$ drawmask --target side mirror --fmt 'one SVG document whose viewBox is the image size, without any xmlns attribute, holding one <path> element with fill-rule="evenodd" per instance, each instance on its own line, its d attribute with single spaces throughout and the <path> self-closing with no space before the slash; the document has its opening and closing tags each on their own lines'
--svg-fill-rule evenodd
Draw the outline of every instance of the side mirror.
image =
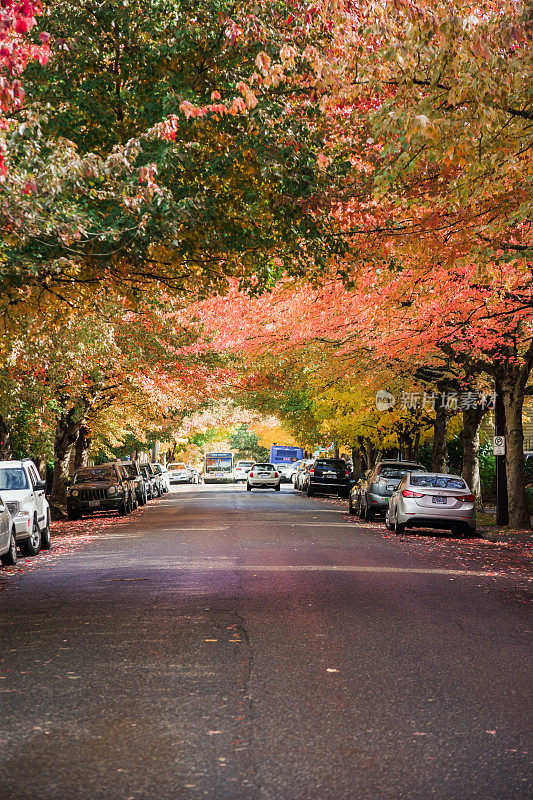
<svg viewBox="0 0 533 800">
<path fill-rule="evenodd" d="M 4 504 L 0 504 L 0 513 L 4 513 L 6 510 L 6 506 Z"/>
<path fill-rule="evenodd" d="M 38 481 L 35 483 L 34 490 L 37 491 L 45 491 L 46 489 L 46 482 L 44 481 Z"/>
</svg>

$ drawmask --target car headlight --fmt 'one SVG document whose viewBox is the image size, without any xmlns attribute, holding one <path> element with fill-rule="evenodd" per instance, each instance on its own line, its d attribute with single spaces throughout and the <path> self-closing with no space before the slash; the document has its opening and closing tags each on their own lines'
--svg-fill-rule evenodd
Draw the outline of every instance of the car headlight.
<svg viewBox="0 0 533 800">
<path fill-rule="evenodd" d="M 80 492 L 76 489 L 75 489 L 71 491 L 71 496 L 74 497 L 78 497 L 79 493 Z"/>
<path fill-rule="evenodd" d="M 108 495 L 111 496 L 115 495 L 117 492 L 117 488 L 116 486 L 112 486 L 108 488 Z"/>
</svg>

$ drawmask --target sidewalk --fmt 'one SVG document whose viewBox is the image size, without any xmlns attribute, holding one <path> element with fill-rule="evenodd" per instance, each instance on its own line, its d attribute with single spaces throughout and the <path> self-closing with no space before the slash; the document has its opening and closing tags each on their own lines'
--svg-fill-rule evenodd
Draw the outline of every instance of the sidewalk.
<svg viewBox="0 0 533 800">
<path fill-rule="evenodd" d="M 478 514 L 478 525 L 477 532 L 479 537 L 493 542 L 502 544 L 516 550 L 523 550 L 524 554 L 533 555 L 533 530 L 527 531 L 510 530 L 507 526 L 502 527 L 497 525 L 495 519 L 496 509 L 493 507 L 485 507 L 485 514 Z"/>
</svg>

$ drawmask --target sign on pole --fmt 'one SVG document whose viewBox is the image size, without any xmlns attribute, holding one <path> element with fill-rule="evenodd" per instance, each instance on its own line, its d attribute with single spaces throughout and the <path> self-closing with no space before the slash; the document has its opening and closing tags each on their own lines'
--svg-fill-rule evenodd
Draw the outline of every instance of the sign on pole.
<svg viewBox="0 0 533 800">
<path fill-rule="evenodd" d="M 495 456 L 501 456 L 505 455 L 505 437 L 500 435 L 498 436 L 494 436 L 493 441 L 493 452 Z"/>
</svg>

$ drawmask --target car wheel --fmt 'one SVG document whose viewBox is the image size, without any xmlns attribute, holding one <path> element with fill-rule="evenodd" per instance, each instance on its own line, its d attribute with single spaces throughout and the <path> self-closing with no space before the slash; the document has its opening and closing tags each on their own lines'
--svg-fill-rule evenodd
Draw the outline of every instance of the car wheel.
<svg viewBox="0 0 533 800">
<path fill-rule="evenodd" d="M 394 531 L 396 535 L 401 535 L 405 534 L 405 523 L 403 524 L 398 522 L 397 517 L 394 524 Z"/>
<path fill-rule="evenodd" d="M 17 561 L 17 547 L 14 530 L 11 534 L 8 551 L 0 557 L 1 563 L 5 566 L 12 566 L 16 565 Z"/>
<path fill-rule="evenodd" d="M 41 535 L 36 518 L 34 517 L 32 533 L 30 537 L 21 541 L 20 544 L 20 548 L 23 555 L 28 556 L 34 556 L 38 554 L 41 548 Z"/>
<path fill-rule="evenodd" d="M 348 508 L 349 514 L 354 515 L 355 515 L 356 511 L 355 507 L 353 505 L 351 496 L 349 496 L 348 501 Z"/>
<path fill-rule="evenodd" d="M 373 521 L 374 517 L 374 512 L 373 510 L 369 508 L 367 504 L 365 504 L 364 509 L 363 515 L 363 519 L 368 522 L 369 522 Z"/>
<path fill-rule="evenodd" d="M 385 520 L 385 526 L 388 531 L 392 531 L 394 530 L 394 526 L 392 524 L 390 520 L 390 511 L 391 510 L 387 509 Z"/>
<path fill-rule="evenodd" d="M 121 516 L 126 516 L 128 512 L 128 507 L 127 509 L 126 501 L 125 500 L 120 503 L 120 504 L 118 508 L 118 515 Z"/>
<path fill-rule="evenodd" d="M 280 486 L 279 482 L 275 487 L 275 491 L 279 492 L 281 487 Z"/>
<path fill-rule="evenodd" d="M 306 493 L 308 497 L 312 497 L 314 495 L 314 491 L 310 485 L 308 485 Z"/>
<path fill-rule="evenodd" d="M 41 533 L 41 550 L 49 550 L 51 547 L 51 540 L 50 519 L 47 513 L 47 518 L 46 525 L 44 529 Z"/>
<path fill-rule="evenodd" d="M 250 484 L 248 483 L 250 482 L 247 482 L 246 487 L 247 491 L 251 491 L 252 488 Z"/>
<path fill-rule="evenodd" d="M 70 509 L 67 509 L 67 517 L 69 521 L 75 521 L 79 519 L 81 515 Z"/>
</svg>

